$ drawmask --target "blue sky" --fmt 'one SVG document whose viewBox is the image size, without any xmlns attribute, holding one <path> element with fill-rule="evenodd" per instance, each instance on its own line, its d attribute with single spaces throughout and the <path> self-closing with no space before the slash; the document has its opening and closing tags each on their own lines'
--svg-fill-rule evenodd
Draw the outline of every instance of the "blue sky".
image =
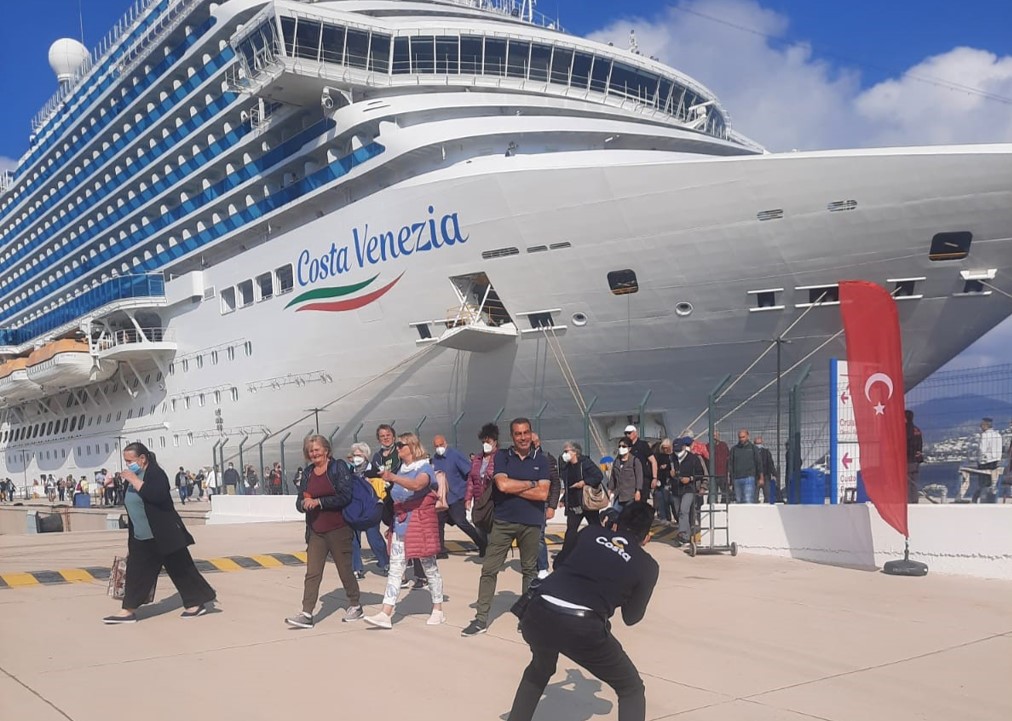
<svg viewBox="0 0 1012 721">
<path fill-rule="evenodd" d="M 537 10 L 560 19 L 567 31 L 627 46 L 630 28 L 636 29 L 640 49 L 694 76 L 717 93 L 731 113 L 734 126 L 774 150 L 963 142 L 1012 142 L 1012 0 L 585 0 L 541 0 Z M 85 45 L 93 48 L 125 12 L 131 0 L 6 0 L 0 32 L 0 97 L 5 105 L 0 116 L 0 168 L 8 167 L 26 150 L 31 119 L 57 88 L 47 61 L 48 46 L 59 37 L 81 38 L 81 7 Z M 1012 346 L 1012 317 L 960 356 L 954 365 L 977 365 L 1008 360 L 1007 349 Z"/>
</svg>

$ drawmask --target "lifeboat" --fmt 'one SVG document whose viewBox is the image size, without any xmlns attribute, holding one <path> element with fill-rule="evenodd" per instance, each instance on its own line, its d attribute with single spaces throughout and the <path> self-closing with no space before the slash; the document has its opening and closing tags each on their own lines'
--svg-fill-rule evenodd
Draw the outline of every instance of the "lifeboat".
<svg viewBox="0 0 1012 721">
<path fill-rule="evenodd" d="M 28 356 L 26 367 L 28 379 L 46 390 L 77 387 L 109 378 L 116 369 L 116 362 L 99 361 L 93 357 L 87 343 L 70 339 L 55 341 L 37 349 Z"/>
<path fill-rule="evenodd" d="M 28 358 L 16 358 L 0 364 L 0 399 L 6 402 L 15 402 L 38 397 L 43 394 L 42 389 L 28 377 L 27 368 Z"/>
</svg>

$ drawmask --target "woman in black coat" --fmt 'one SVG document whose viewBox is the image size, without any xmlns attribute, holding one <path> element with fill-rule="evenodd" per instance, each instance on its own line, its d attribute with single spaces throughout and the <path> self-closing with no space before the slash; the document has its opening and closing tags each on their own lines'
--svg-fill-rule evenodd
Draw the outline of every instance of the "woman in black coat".
<svg viewBox="0 0 1012 721">
<path fill-rule="evenodd" d="M 185 608 L 180 617 L 191 618 L 207 614 L 207 605 L 215 600 L 216 593 L 196 568 L 188 549 L 194 542 L 174 507 L 167 475 L 157 463 L 155 455 L 140 443 L 130 443 L 122 453 L 128 468 L 121 473 L 127 484 L 124 500 L 129 519 L 128 555 L 122 612 L 102 619 L 108 624 L 137 622 L 136 609 L 146 601 L 163 566 L 180 595 Z"/>
<path fill-rule="evenodd" d="M 602 471 L 593 460 L 583 455 L 581 445 L 573 440 L 565 444 L 559 467 L 559 476 L 565 487 L 564 495 L 567 520 L 567 528 L 562 548 L 554 561 L 557 568 L 574 547 L 579 527 L 585 518 L 590 525 L 600 525 L 600 511 L 585 509 L 583 505 L 583 490 L 585 486 L 600 488 L 604 479 Z"/>
</svg>

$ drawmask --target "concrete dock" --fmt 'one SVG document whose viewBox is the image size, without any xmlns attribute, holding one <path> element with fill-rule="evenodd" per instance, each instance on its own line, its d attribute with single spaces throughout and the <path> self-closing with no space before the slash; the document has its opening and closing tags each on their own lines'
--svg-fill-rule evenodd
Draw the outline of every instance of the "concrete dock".
<svg viewBox="0 0 1012 721">
<path fill-rule="evenodd" d="M 99 619 L 119 608 L 101 581 L 0 588 L 0 717 L 14 721 L 96 721 L 142 713 L 146 721 L 182 718 L 268 720 L 326 714 L 344 718 L 397 717 L 437 721 L 504 718 L 529 654 L 507 610 L 521 587 L 515 559 L 501 576 L 490 632 L 467 640 L 458 634 L 473 616 L 479 570 L 473 553 L 439 561 L 445 582 L 447 625 L 425 626 L 430 601 L 427 591 L 404 592 L 392 632 L 339 622 L 344 599 L 334 568 L 328 567 L 315 630 L 289 630 L 282 618 L 299 610 L 304 567 L 284 566 L 208 574 L 219 595 L 218 611 L 198 619 L 180 620 L 180 601 L 166 575 L 160 578 L 155 603 L 142 609 L 139 624 L 107 627 Z M 872 572 L 756 555 L 690 557 L 664 542 L 648 545 L 663 571 L 645 620 L 631 629 L 615 620 L 615 632 L 645 677 L 648 719 L 777 721 L 879 719 L 1012 719 L 1012 612 L 1012 582 L 931 575 L 924 578 L 895 578 Z M 126 551 L 124 530 L 0 537 L 0 574 L 110 565 L 113 555 Z M 301 523 L 193 526 L 195 559 L 303 551 Z M 613 692 L 563 658 L 536 716 L 544 721 L 584 721 L 618 718 Z M 361 583 L 368 613 L 380 602 L 386 579 L 372 573 Z"/>
</svg>

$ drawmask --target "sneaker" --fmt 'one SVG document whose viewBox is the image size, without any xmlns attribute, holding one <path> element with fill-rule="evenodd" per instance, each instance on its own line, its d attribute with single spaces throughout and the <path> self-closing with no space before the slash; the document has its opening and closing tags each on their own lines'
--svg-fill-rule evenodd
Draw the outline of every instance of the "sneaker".
<svg viewBox="0 0 1012 721">
<path fill-rule="evenodd" d="M 364 616 L 363 619 L 367 624 L 384 629 L 392 629 L 392 620 L 390 616 L 381 611 L 371 616 Z"/>
<path fill-rule="evenodd" d="M 475 619 L 465 628 L 461 632 L 461 636 L 466 637 L 470 637 L 485 633 L 487 630 L 487 625 L 476 619 Z"/>
<path fill-rule="evenodd" d="M 538 571 L 537 577 L 539 580 L 543 580 L 548 577 L 549 573 L 550 572 L 546 569 Z"/>
<path fill-rule="evenodd" d="M 358 571 L 354 571 L 354 575 L 356 579 L 363 580 L 366 576 L 366 574 L 363 569 Z"/>
<path fill-rule="evenodd" d="M 114 615 L 105 617 L 102 619 L 103 623 L 111 625 L 116 624 L 137 623 L 137 618 L 135 614 L 132 613 L 128 615 Z"/>
<path fill-rule="evenodd" d="M 444 624 L 446 620 L 445 613 L 441 610 L 433 610 L 431 614 L 426 623 L 428 625 L 432 626 Z"/>
<path fill-rule="evenodd" d="M 362 607 L 360 606 L 348 606 L 342 619 L 342 622 L 353 622 L 362 619 L 364 615 Z"/>
<path fill-rule="evenodd" d="M 424 589 L 428 587 L 428 579 L 423 579 L 415 578 L 411 586 L 412 590 L 417 590 Z"/>
<path fill-rule="evenodd" d="M 289 625 L 300 628 L 313 628 L 314 624 L 314 620 L 312 615 L 304 612 L 302 612 L 292 617 L 286 618 L 285 621 Z"/>
<path fill-rule="evenodd" d="M 403 589 L 407 589 L 412 587 L 414 583 L 414 578 L 406 578 L 402 580 L 401 587 Z"/>
<path fill-rule="evenodd" d="M 447 551 L 441 551 L 436 556 L 438 560 L 445 560 L 449 558 L 449 552 Z"/>
<path fill-rule="evenodd" d="M 208 608 L 204 605 L 200 605 L 196 610 L 192 611 L 184 610 L 180 615 L 181 618 L 193 618 L 204 615 L 208 613 Z"/>
</svg>

